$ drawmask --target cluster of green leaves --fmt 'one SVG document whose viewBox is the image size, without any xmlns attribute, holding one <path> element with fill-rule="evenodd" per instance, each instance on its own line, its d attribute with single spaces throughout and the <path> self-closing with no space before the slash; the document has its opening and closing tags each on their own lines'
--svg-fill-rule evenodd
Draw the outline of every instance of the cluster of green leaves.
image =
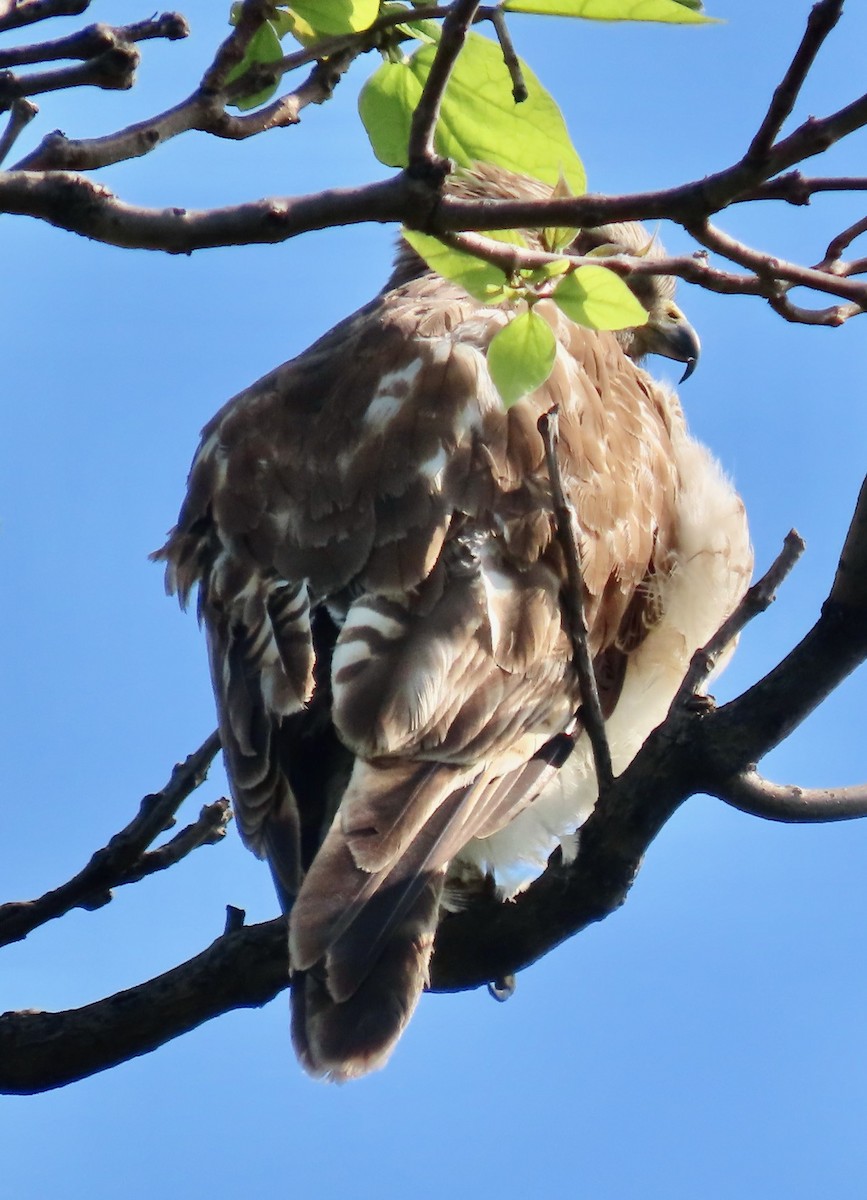
<svg viewBox="0 0 867 1200">
<path fill-rule="evenodd" d="M 405 237 L 431 268 L 486 304 L 508 306 L 514 315 L 492 340 L 487 354 L 491 374 L 507 406 L 544 383 L 553 367 L 557 348 L 551 327 L 533 308 L 542 299 L 551 299 L 571 319 L 590 328 L 614 330 L 643 325 L 648 316 L 624 282 L 605 267 L 588 265 L 573 270 L 557 253 L 575 237 L 576 230 L 544 230 L 541 240 L 553 257 L 545 266 L 518 270 L 510 276 L 492 263 L 421 232 L 406 230 Z M 527 65 L 519 63 L 528 95 L 517 105 L 500 44 L 471 32 L 450 75 L 434 136 L 435 151 L 461 168 L 482 161 L 540 180 L 568 195 L 586 191 L 586 176 L 558 106 Z M 385 60 L 364 86 L 359 99 L 360 115 L 377 158 L 388 166 L 406 167 L 412 121 L 436 55 L 441 29 L 436 22 L 417 18 L 415 8 L 388 0 L 293 0 L 291 6 L 280 5 L 254 36 L 232 78 L 240 78 L 254 64 L 277 63 L 283 55 L 281 39 L 289 36 L 310 47 L 323 37 L 364 32 L 381 15 L 407 16 L 384 33 L 380 45 Z M 504 0 L 503 10 L 607 21 L 624 20 L 692 24 L 707 23 L 700 0 Z M 235 101 L 239 109 L 253 108 L 269 99 L 277 85 Z M 527 243 L 517 230 L 488 235 L 520 247 Z M 410 56 L 403 52 L 404 43 L 421 43 Z M 237 21 L 239 5 L 234 5 L 231 18 Z"/>
<path fill-rule="evenodd" d="M 414 20 L 411 6 L 387 0 L 294 0 L 291 5 L 276 5 L 272 18 L 263 23 L 249 43 L 243 59 L 231 73 L 229 82 L 242 77 L 252 66 L 276 64 L 283 58 L 282 39 L 290 36 L 307 48 L 324 38 L 364 32 L 381 16 L 407 12 L 407 22 L 395 26 L 395 35 L 399 40 L 417 38 L 430 41 L 432 23 Z M 713 19 L 702 14 L 702 0 L 504 0 L 502 7 L 507 11 L 606 21 L 629 21 L 692 24 L 707 23 Z M 233 101 L 239 109 L 248 110 L 267 102 L 276 92 L 277 81 L 271 85 Z M 230 9 L 230 23 L 237 23 L 241 5 L 237 0 Z"/>
<path fill-rule="evenodd" d="M 404 237 L 432 270 L 462 287 L 468 294 L 488 305 L 508 305 L 513 311 L 511 318 L 494 336 L 487 350 L 488 368 L 507 408 L 543 384 L 552 370 L 556 354 L 556 340 L 550 324 L 533 309 L 542 299 L 550 299 L 574 322 L 593 329 L 616 330 L 641 326 L 649 316 L 622 279 L 604 266 L 584 265 L 572 270 L 567 259 L 557 256 L 555 245 L 548 245 L 553 253 L 551 260 L 538 267 L 516 269 L 511 275 L 489 261 L 420 231 L 404 230 Z M 526 240 L 516 231 L 495 231 L 485 235 L 517 247 L 526 246 Z M 558 231 L 566 243 L 575 231 Z"/>
</svg>

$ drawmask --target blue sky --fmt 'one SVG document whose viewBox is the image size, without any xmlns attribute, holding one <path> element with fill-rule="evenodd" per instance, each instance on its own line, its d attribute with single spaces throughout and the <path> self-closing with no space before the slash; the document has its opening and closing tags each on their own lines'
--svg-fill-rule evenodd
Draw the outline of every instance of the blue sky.
<svg viewBox="0 0 867 1200">
<path fill-rule="evenodd" d="M 522 974 L 513 1000 L 497 1006 L 483 993 L 425 998 L 387 1070 L 356 1085 L 333 1088 L 306 1079 L 291 1058 L 285 995 L 261 1011 L 232 1014 L 145 1058 L 45 1097 L 0 1099 L 0 1199 L 146 1197 L 159 1193 L 228 1200 L 262 1190 L 318 1198 L 492 1194 L 505 1200 L 566 1189 L 578 1200 L 862 1197 L 867 1155 L 864 909 L 867 898 L 867 823 L 797 829 L 759 822 L 705 798 L 693 798 L 658 837 L 624 909 Z M 0 812 L 0 893 L 11 900 L 32 897 L 70 877 L 215 724 L 200 632 L 163 594 L 160 570 L 146 560 L 174 519 L 200 426 L 229 396 L 302 348 L 381 286 L 395 231 L 375 226 L 317 234 L 282 246 L 208 251 L 184 258 L 104 248 L 25 219 L 3 218 L 3 379 L 0 460 Z M 750 628 L 715 694 L 730 698 L 772 666 L 809 628 L 826 593 L 864 470 L 867 436 L 863 375 L 864 317 L 836 331 L 788 326 L 757 300 L 720 298 L 683 286 L 679 299 L 704 339 L 702 366 L 683 391 L 691 427 L 719 456 L 746 498 L 759 564 L 767 565 L 794 524 L 809 548 L 773 609 Z M 725 25 L 689 30 L 514 18 L 515 43 L 560 103 L 595 190 L 638 190 L 690 180 L 734 162 L 748 143 L 802 31 L 809 0 L 717 0 Z M 231 832 L 225 842 L 127 890 L 97 914 L 74 913 L 3 952 L 0 1008 L 77 1006 L 148 977 L 195 953 L 220 932 L 227 901 L 260 921 L 277 911 L 269 877 Z M 354 98 L 373 62 L 358 63 L 329 106 L 305 112 L 301 126 L 234 145 L 194 134 L 100 176 L 132 202 L 203 207 L 384 177 L 358 126 Z M 192 39 L 180 45 L 145 44 L 139 85 L 129 93 L 49 95 L 24 147 L 58 125 L 73 137 L 102 134 L 177 101 L 191 88 L 224 30 L 222 5 L 191 0 Z M 867 675 L 851 681 L 763 766 L 773 778 L 819 786 L 863 781 Z M 773 205 L 723 215 L 723 228 L 783 256 L 816 262 L 832 234 L 864 213 L 858 201 L 835 196 L 792 211 Z M 826 113 L 863 92 L 867 10 L 851 0 L 795 114 Z M 858 135 L 815 168 L 849 174 L 863 172 L 867 135 Z M 132 0 L 96 0 L 90 18 L 122 23 L 150 13 Z M 226 789 L 217 768 L 189 811 Z M 680 230 L 662 230 L 671 250 L 689 247 Z"/>
</svg>

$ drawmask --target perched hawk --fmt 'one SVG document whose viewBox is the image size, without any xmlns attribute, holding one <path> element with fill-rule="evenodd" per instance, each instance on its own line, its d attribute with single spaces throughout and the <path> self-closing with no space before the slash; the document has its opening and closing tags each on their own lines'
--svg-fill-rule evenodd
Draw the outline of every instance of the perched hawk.
<svg viewBox="0 0 867 1200">
<path fill-rule="evenodd" d="M 650 351 L 692 364 L 699 340 L 673 302 L 673 279 L 643 277 L 633 287 L 651 314 L 647 326 L 615 334 L 579 328 L 547 300 L 535 307 L 557 335 L 557 356 L 548 382 L 506 412 L 487 371 L 485 348 L 509 317 L 433 274 L 404 243 L 392 277 L 378 296 L 304 352 L 229 402 L 205 428 L 177 525 L 158 556 L 167 560 L 167 587 L 185 602 L 197 583 L 225 757 L 243 841 L 269 861 L 289 923 L 294 1044 L 307 1071 L 342 1081 L 383 1064 L 424 989 L 440 906 L 491 873 L 506 897 L 527 884 L 593 809 L 596 785 L 585 737 L 558 774 L 546 767 L 545 743 L 580 720 L 581 701 L 562 604 L 565 570 L 553 533 L 551 495 L 537 419 L 555 403 L 560 409 L 560 462 L 565 488 L 577 512 L 589 634 L 615 767 L 622 770 L 664 714 L 693 652 L 732 610 L 747 585 L 752 559 L 742 503 L 707 451 L 688 437 L 677 397 L 636 365 Z M 502 170 L 483 166 L 453 178 L 448 188 L 467 196 L 544 197 L 550 189 Z M 639 226 L 621 225 L 581 233 L 576 250 L 604 243 L 636 251 L 649 241 Z"/>
</svg>

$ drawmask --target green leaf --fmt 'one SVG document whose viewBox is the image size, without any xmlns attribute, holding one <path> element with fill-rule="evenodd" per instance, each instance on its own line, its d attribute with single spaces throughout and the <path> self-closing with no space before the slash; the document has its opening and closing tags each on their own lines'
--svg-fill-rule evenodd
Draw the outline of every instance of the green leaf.
<svg viewBox="0 0 867 1200">
<path fill-rule="evenodd" d="M 556 353 L 556 341 L 550 326 L 539 316 L 531 310 L 514 318 L 495 335 L 488 346 L 487 361 L 491 376 L 507 408 L 523 396 L 539 387 L 550 376 Z"/>
<path fill-rule="evenodd" d="M 516 106 L 499 44 L 471 33 L 458 60 L 445 94 L 435 136 L 436 151 L 466 167 L 477 161 L 490 162 L 537 178 L 555 186 L 562 173 L 574 195 L 586 190 L 586 175 L 556 104 L 529 68 L 521 64 L 529 95 L 526 101 Z M 364 86 L 359 102 L 360 114 L 377 157 L 388 166 L 407 166 L 407 149 L 412 117 L 437 49 L 430 44 L 417 50 L 406 64 L 385 63 Z"/>
<path fill-rule="evenodd" d="M 647 322 L 648 314 L 624 281 L 607 268 L 588 265 L 580 268 L 568 276 L 558 285 L 553 294 L 554 301 L 569 318 L 579 324 L 593 329 L 616 330 L 641 326 Z"/>
<path fill-rule="evenodd" d="M 368 28 L 377 17 L 379 10 L 379 0 L 294 0 L 288 7 L 319 34 L 329 36 L 358 32 Z"/>
<path fill-rule="evenodd" d="M 700 12 L 701 4 L 696 0 L 505 0 L 504 9 L 510 11 L 607 21 L 645 21 L 678 24 L 701 24 L 716 23 L 717 19 L 705 16 Z"/>
<path fill-rule="evenodd" d="M 411 118 L 422 94 L 422 83 L 406 63 L 384 62 L 362 88 L 358 101 L 359 113 L 378 159 L 387 165 L 404 166 L 408 163 L 407 151 Z"/>
<path fill-rule="evenodd" d="M 470 253 L 450 246 L 433 236 L 418 231 L 405 229 L 402 236 L 436 273 L 457 284 L 475 298 L 489 304 L 498 304 L 503 298 L 503 291 L 509 282 L 504 271 Z M 499 241 L 522 246 L 526 244 L 520 236 L 512 231 L 498 231 L 485 234 Z"/>
<path fill-rule="evenodd" d="M 266 20 L 256 31 L 251 38 L 244 56 L 240 63 L 229 73 L 226 79 L 227 84 L 239 78 L 252 66 L 259 63 L 268 64 L 282 59 L 283 53 L 280 41 L 274 26 Z M 271 98 L 277 90 L 278 80 L 255 93 L 238 98 L 231 102 L 234 106 L 243 111 L 257 107 Z"/>
</svg>

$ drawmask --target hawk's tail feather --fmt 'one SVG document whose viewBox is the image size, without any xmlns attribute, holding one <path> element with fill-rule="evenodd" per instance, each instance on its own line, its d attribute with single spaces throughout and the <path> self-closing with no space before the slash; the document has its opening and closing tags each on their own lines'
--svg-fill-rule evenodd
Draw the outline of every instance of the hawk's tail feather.
<svg viewBox="0 0 867 1200">
<path fill-rule="evenodd" d="M 293 1045 L 301 1063 L 310 1074 L 341 1082 L 383 1067 L 406 1025 L 428 980 L 428 967 L 443 886 L 443 876 L 441 871 L 424 879 L 411 905 L 391 932 L 379 955 L 375 970 L 367 975 L 347 1000 L 334 1001 L 320 965 L 293 975 L 291 999 Z"/>
<path fill-rule="evenodd" d="M 349 978 L 343 970 L 340 987 L 329 970 L 329 984 L 335 997 L 343 999 L 357 986 L 377 957 L 378 948 L 390 929 L 414 899 L 413 882 L 427 872 L 437 872 L 460 841 L 464 812 L 475 788 L 471 782 L 453 791 L 453 776 L 442 779 L 442 771 L 434 764 L 420 764 L 410 786 L 409 799 L 415 798 L 431 814 L 407 848 L 374 871 L 358 863 L 352 835 L 346 835 L 341 814 L 336 817 L 309 870 L 293 912 L 290 933 L 290 953 L 293 966 L 303 970 L 328 957 L 335 968 L 344 956 L 358 964 Z M 428 792 L 437 791 L 436 803 L 431 802 Z M 356 945 L 352 954 L 346 953 L 351 942 Z M 342 945 L 343 953 L 334 951 Z"/>
</svg>

